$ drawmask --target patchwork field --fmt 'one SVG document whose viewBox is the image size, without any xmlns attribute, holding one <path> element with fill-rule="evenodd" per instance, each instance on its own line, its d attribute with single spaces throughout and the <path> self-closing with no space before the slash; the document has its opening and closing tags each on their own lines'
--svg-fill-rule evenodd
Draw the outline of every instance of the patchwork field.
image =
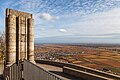
<svg viewBox="0 0 120 80">
<path fill-rule="evenodd" d="M 59 44 L 36 44 L 35 47 L 35 58 L 38 59 L 44 59 L 56 61 L 70 63 L 81 65 L 89 67 L 103 71 L 111 73 L 120 75 L 120 46 L 110 45 L 81 45 Z"/>
</svg>

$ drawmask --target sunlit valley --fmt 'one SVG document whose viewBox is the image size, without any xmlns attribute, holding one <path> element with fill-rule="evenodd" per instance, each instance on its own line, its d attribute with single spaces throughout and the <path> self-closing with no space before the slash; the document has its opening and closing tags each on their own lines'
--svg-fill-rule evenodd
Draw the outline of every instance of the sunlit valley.
<svg viewBox="0 0 120 80">
<path fill-rule="evenodd" d="M 120 45 L 106 44 L 80 44 L 82 45 L 78 44 L 79 45 L 71 44 L 36 44 L 35 47 L 35 59 L 49 60 L 54 61 L 68 63 L 72 63 L 74 64 L 81 65 L 95 69 L 105 72 L 111 73 L 114 74 L 120 75 Z"/>
</svg>

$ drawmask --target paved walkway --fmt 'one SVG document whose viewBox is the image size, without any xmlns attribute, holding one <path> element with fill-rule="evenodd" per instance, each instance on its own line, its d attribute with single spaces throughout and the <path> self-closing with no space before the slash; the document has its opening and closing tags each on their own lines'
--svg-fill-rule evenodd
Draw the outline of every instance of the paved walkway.
<svg viewBox="0 0 120 80">
<path fill-rule="evenodd" d="M 63 69 L 61 67 L 51 66 L 53 65 L 41 64 L 36 64 L 39 66 L 45 69 L 46 70 L 47 70 L 60 77 L 64 79 L 65 80 L 84 80 L 79 78 L 78 78 L 68 75 L 64 73 L 63 74 Z"/>
</svg>

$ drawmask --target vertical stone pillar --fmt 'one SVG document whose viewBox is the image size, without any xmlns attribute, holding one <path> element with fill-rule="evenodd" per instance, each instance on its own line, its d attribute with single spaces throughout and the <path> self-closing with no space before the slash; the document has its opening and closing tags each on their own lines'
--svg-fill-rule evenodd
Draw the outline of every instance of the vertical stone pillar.
<svg viewBox="0 0 120 80">
<path fill-rule="evenodd" d="M 17 61 L 17 64 L 20 59 L 20 27 L 21 29 L 20 24 L 20 17 L 16 17 L 16 63 Z"/>
<path fill-rule="evenodd" d="M 27 22 L 27 18 L 25 16 L 25 58 L 27 61 L 28 57 L 27 59 L 28 55 L 27 57 L 27 50 L 28 52 L 27 47 L 27 36 L 28 38 L 27 33 L 28 26 Z"/>
<path fill-rule="evenodd" d="M 20 53 L 22 62 L 25 58 L 25 46 L 26 48 L 25 43 L 25 36 L 26 38 L 25 33 L 25 17 L 21 17 L 21 21 L 20 26 L 21 29 L 19 30 L 21 31 L 20 36 L 20 50 L 21 52 Z"/>
<path fill-rule="evenodd" d="M 31 18 L 29 18 L 28 21 L 28 60 L 31 62 L 35 63 L 34 58 L 34 20 Z"/>
<path fill-rule="evenodd" d="M 16 16 L 14 15 L 8 15 L 6 18 L 6 65 L 11 65 L 11 64 L 16 62 Z"/>
</svg>

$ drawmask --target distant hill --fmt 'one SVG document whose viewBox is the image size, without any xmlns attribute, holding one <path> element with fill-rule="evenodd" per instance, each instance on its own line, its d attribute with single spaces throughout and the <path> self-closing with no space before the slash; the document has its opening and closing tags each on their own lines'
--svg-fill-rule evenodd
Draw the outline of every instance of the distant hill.
<svg viewBox="0 0 120 80">
<path fill-rule="evenodd" d="M 47 37 L 35 38 L 35 43 L 92 43 L 95 44 L 93 43 L 97 44 L 96 43 L 100 44 L 98 43 L 103 44 L 101 43 L 106 44 L 104 43 L 110 44 L 108 43 L 113 44 L 120 44 L 120 40 L 119 42 L 118 39 L 102 38 L 90 38 L 86 37 L 82 38 L 84 37 L 74 36 L 58 36 L 54 37 Z"/>
</svg>

